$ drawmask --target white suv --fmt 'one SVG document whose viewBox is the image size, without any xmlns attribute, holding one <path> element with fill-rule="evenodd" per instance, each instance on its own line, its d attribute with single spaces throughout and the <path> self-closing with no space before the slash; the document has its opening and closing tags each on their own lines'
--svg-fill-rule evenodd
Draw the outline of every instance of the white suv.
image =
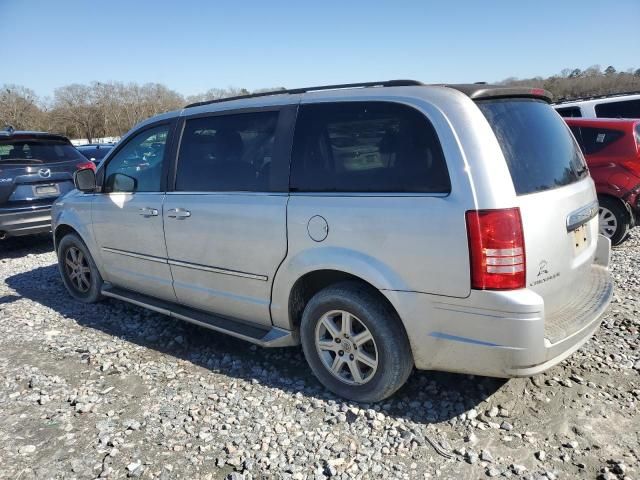
<svg viewBox="0 0 640 480">
<path fill-rule="evenodd" d="M 598 207 L 594 186 L 572 134 L 550 105 L 547 91 L 477 85 L 428 86 L 412 80 L 303 89 L 201 103 L 153 118 L 134 128 L 107 156 L 96 172 L 84 169 L 76 174 L 76 190 L 56 203 L 52 218 L 61 275 L 72 297 L 89 303 L 106 296 L 127 301 L 265 346 L 301 345 L 312 370 L 324 385 L 341 396 L 360 401 L 379 401 L 402 387 L 414 367 L 505 377 L 537 374 L 562 360 L 590 338 L 611 298 L 612 284 L 608 270 L 610 240 L 598 235 Z"/>
<path fill-rule="evenodd" d="M 562 117 L 606 118 L 640 118 L 640 92 L 627 94 L 616 94 L 584 98 L 561 102 L 554 104 L 554 107 Z"/>
</svg>

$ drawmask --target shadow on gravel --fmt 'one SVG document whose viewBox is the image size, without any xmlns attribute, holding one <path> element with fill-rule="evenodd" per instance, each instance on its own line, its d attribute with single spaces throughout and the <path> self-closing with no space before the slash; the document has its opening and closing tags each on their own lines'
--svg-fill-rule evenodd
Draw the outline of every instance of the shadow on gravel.
<svg viewBox="0 0 640 480">
<path fill-rule="evenodd" d="M 72 300 L 65 290 L 55 264 L 7 277 L 6 282 L 20 297 L 10 295 L 0 299 L 0 303 L 24 297 L 52 309 L 83 326 L 99 330 L 132 343 L 170 355 L 223 375 L 253 381 L 289 392 L 339 402 L 343 401 L 324 389 L 313 376 L 304 359 L 301 348 L 285 348 L 271 349 L 256 347 L 246 342 L 119 301 L 108 299 L 98 304 L 86 305 Z M 436 372 L 414 372 L 405 386 L 391 398 L 380 404 L 387 415 L 405 418 L 422 423 L 430 423 L 446 421 L 476 406 L 500 389 L 506 382 L 500 379 Z"/>
<path fill-rule="evenodd" d="M 21 237 L 11 237 L 5 240 L 0 240 L 0 259 L 15 258 L 19 258 L 31 254 L 39 254 L 53 251 L 53 240 L 51 234 L 47 234 L 43 235 L 33 235 Z"/>
</svg>

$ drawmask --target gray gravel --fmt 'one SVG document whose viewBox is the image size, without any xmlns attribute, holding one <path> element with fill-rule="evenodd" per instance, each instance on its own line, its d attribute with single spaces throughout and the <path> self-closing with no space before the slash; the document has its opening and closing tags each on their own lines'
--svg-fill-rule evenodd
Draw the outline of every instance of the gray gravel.
<svg viewBox="0 0 640 480">
<path fill-rule="evenodd" d="M 324 391 L 308 370 L 299 348 L 266 350 L 114 300 L 88 306 L 73 302 L 62 287 L 48 238 L 4 242 L 0 248 L 0 478 L 17 479 L 161 478 L 206 479 L 310 478 L 471 478 L 504 477 L 533 479 L 576 478 L 628 479 L 640 476 L 639 394 L 640 231 L 612 254 L 617 293 L 598 334 L 569 359 L 545 374 L 529 379 L 503 380 L 441 373 L 415 372 L 406 386 L 390 400 L 378 405 L 348 404 Z M 452 457 L 439 455 L 430 441 Z"/>
</svg>

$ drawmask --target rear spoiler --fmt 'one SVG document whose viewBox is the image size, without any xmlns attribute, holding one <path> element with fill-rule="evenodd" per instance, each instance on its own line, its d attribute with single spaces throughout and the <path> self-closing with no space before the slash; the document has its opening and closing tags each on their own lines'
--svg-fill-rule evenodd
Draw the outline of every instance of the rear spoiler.
<svg viewBox="0 0 640 480">
<path fill-rule="evenodd" d="M 551 103 L 553 96 L 550 92 L 542 88 L 522 87 L 506 87 L 497 85 L 477 84 L 449 84 L 444 86 L 458 90 L 474 100 L 494 99 L 503 98 L 530 98 L 539 99 Z"/>
</svg>

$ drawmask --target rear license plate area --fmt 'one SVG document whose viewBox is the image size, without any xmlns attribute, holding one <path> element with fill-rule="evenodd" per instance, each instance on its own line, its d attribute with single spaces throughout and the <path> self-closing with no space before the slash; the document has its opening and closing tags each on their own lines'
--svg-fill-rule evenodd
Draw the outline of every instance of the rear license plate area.
<svg viewBox="0 0 640 480">
<path fill-rule="evenodd" d="M 33 187 L 34 195 L 37 197 L 46 197 L 59 196 L 60 192 L 59 186 L 56 184 L 47 184 L 43 185 L 37 185 Z"/>
<path fill-rule="evenodd" d="M 574 251 L 576 254 L 581 252 L 587 247 L 588 243 L 588 235 L 587 224 L 583 224 L 571 232 L 572 237 L 574 244 Z"/>
</svg>

